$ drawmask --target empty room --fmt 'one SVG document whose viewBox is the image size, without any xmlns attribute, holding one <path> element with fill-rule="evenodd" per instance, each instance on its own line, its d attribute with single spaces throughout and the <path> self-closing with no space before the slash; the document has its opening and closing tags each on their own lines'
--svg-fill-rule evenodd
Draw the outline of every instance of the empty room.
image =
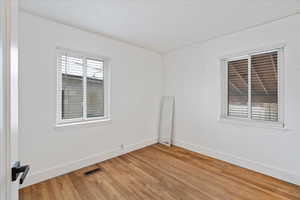
<svg viewBox="0 0 300 200">
<path fill-rule="evenodd" d="M 300 0 L 80 0 L 0 0 L 0 196 L 0 200 L 300 200 Z"/>
</svg>

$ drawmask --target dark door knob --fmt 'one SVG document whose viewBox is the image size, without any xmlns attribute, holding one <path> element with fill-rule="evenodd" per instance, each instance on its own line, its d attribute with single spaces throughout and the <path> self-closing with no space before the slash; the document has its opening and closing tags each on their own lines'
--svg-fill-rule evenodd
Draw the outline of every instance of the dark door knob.
<svg viewBox="0 0 300 200">
<path fill-rule="evenodd" d="M 24 181 L 30 169 L 30 166 L 28 165 L 21 166 L 20 162 L 18 162 L 20 161 L 16 162 L 12 169 L 12 180 L 13 182 L 17 180 L 20 174 L 22 174 L 21 179 L 20 177 L 20 182 L 18 183 L 23 184 Z"/>
</svg>

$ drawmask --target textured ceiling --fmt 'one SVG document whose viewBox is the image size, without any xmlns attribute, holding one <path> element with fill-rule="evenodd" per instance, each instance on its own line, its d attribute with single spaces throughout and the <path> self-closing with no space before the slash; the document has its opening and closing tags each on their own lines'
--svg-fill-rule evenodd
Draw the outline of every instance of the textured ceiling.
<svg viewBox="0 0 300 200">
<path fill-rule="evenodd" d="M 197 42 L 205 41 L 209 39 L 264 23 L 294 14 L 300 11 L 300 0 L 20 0 L 21 9 L 41 16 L 105 35 L 120 40 L 162 53 L 179 48 Z"/>
</svg>

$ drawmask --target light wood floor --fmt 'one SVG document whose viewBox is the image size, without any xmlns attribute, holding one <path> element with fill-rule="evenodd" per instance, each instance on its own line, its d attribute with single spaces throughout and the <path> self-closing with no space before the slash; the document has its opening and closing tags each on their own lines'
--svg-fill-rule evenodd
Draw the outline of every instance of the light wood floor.
<svg viewBox="0 0 300 200">
<path fill-rule="evenodd" d="M 300 200 L 300 187 L 245 169 L 211 158 L 176 147 L 169 148 L 161 145 L 154 145 L 104 162 L 55 178 L 20 190 L 20 199 L 23 200 L 129 200 L 145 200 L 149 199 L 154 200 L 158 199 L 163 200 L 177 199 L 184 200 L 272 200 Z M 89 176 L 85 176 L 84 172 L 95 168 L 100 167 L 104 170 Z"/>
</svg>

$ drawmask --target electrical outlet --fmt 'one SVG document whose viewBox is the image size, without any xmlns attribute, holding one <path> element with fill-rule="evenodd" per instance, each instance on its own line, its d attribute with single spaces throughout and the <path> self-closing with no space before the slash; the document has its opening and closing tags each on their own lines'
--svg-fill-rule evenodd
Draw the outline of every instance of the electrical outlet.
<svg viewBox="0 0 300 200">
<path fill-rule="evenodd" d="M 122 144 L 120 145 L 121 149 L 124 149 L 124 144 Z"/>
</svg>

